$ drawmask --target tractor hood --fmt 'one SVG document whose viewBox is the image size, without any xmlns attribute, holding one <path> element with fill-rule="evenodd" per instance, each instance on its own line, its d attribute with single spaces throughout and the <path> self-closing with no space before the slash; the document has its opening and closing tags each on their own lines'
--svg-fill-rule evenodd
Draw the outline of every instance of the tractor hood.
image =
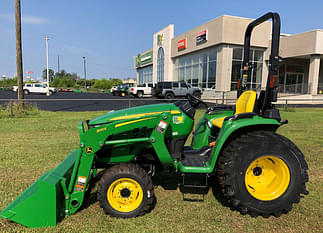
<svg viewBox="0 0 323 233">
<path fill-rule="evenodd" d="M 113 110 L 103 115 L 92 120 L 87 124 L 92 125 L 97 125 L 119 120 L 131 119 L 144 117 L 148 115 L 155 115 L 160 114 L 164 112 L 175 111 L 179 113 L 181 113 L 179 109 L 176 105 L 172 104 L 154 104 L 152 105 L 147 105 L 130 108 L 114 111 Z"/>
</svg>

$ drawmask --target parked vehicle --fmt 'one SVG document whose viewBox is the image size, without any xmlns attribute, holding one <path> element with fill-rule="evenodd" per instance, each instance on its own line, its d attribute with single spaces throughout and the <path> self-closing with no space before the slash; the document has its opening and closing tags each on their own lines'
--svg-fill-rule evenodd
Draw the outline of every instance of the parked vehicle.
<svg viewBox="0 0 323 233">
<path fill-rule="evenodd" d="M 198 87 L 193 87 L 189 84 L 185 82 L 158 82 L 156 86 L 153 91 L 153 96 L 160 98 L 172 99 L 176 97 L 182 97 L 188 95 L 186 94 L 190 94 L 195 97 L 200 98 L 202 93 L 202 89 Z"/>
<path fill-rule="evenodd" d="M 58 91 L 61 92 L 73 92 L 73 89 L 69 88 L 59 88 Z"/>
<path fill-rule="evenodd" d="M 114 86 L 110 89 L 110 93 L 111 93 L 115 96 L 116 95 L 117 87 L 118 86 Z"/>
<path fill-rule="evenodd" d="M 141 85 L 139 85 L 136 87 L 131 87 L 129 93 L 134 96 L 137 97 L 141 98 L 145 96 L 151 96 L 152 94 L 152 90 L 154 86 L 154 84 L 152 83 L 145 83 Z"/>
<path fill-rule="evenodd" d="M 122 84 L 118 85 L 117 90 L 116 90 L 114 95 L 125 96 L 129 94 L 129 87 L 131 87 L 134 85 L 130 83 L 126 83 L 128 84 Z"/>
<path fill-rule="evenodd" d="M 34 83 L 28 83 L 23 87 L 23 91 L 25 95 L 29 95 L 31 93 L 35 93 L 46 94 L 47 92 L 47 86 L 46 84 Z M 56 93 L 57 91 L 57 89 L 55 88 L 49 87 L 49 94 L 51 95 Z M 16 92 L 18 90 L 18 86 L 14 86 L 13 85 L 12 90 Z"/>
</svg>

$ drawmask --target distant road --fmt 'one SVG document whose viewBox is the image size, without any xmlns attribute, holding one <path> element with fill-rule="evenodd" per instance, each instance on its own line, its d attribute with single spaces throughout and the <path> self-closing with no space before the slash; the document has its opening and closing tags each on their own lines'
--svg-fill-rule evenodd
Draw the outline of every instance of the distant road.
<svg viewBox="0 0 323 233">
<path fill-rule="evenodd" d="M 41 94 L 34 94 L 26 95 L 25 97 L 29 102 L 34 104 L 38 106 L 38 108 L 42 110 L 53 111 L 101 111 L 116 110 L 131 107 L 142 105 L 161 103 L 169 103 L 173 101 L 171 101 L 152 98 L 135 98 L 132 96 L 121 97 L 110 94 L 102 93 L 83 93 L 63 92 L 59 92 L 49 97 Z M 10 91 L 0 91 L 0 105 L 4 105 L 8 104 L 8 101 L 3 101 L 3 99 L 17 99 L 17 93 Z M 322 108 L 323 106 L 322 104 L 313 105 L 311 104 L 289 104 L 290 107 L 317 107 Z M 278 105 L 279 107 L 283 107 L 285 105 Z"/>
<path fill-rule="evenodd" d="M 110 94 L 102 93 L 84 93 L 62 92 L 58 92 L 52 96 L 48 96 L 40 94 L 34 94 L 26 95 L 25 98 L 30 102 L 37 105 L 39 109 L 43 110 L 52 111 L 97 111 L 114 110 L 126 108 L 141 105 L 158 103 L 162 100 L 149 98 L 138 99 L 131 96 L 121 97 Z M 0 91 L 0 104 L 4 105 L 8 103 L 2 99 L 17 99 L 17 93 L 10 91 Z"/>
</svg>

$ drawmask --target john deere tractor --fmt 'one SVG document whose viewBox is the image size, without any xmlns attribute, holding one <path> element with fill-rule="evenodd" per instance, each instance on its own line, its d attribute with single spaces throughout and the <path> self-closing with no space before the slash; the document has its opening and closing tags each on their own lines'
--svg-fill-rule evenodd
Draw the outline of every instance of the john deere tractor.
<svg viewBox="0 0 323 233">
<path fill-rule="evenodd" d="M 268 13 L 249 24 L 245 33 L 244 56 L 240 81 L 238 85 L 238 98 L 235 106 L 217 106 L 211 107 L 201 100 L 191 95 L 185 101 L 172 103 L 142 106 L 110 112 L 96 119 L 84 121 L 78 124 L 80 139 L 79 148 L 75 150 L 57 167 L 47 172 L 43 175 L 13 202 L 0 212 L 0 216 L 29 227 L 37 227 L 54 226 L 64 218 L 77 212 L 86 198 L 85 194 L 99 175 L 98 169 L 104 172 L 100 179 L 97 192 L 98 200 L 105 213 L 115 217 L 127 218 L 139 216 L 149 212 L 155 203 L 154 186 L 159 185 L 178 187 L 182 190 L 204 190 L 216 183 L 233 207 L 243 214 L 248 213 L 253 216 L 278 216 L 291 210 L 293 203 L 299 202 L 301 194 L 308 194 L 305 184 L 308 180 L 308 167 L 302 153 L 293 142 L 276 132 L 279 127 L 287 122 L 281 120 L 279 112 L 272 103 L 277 99 L 277 82 L 275 78 L 282 58 L 278 57 L 280 29 L 280 19 L 278 13 Z M 254 90 L 247 90 L 247 81 L 250 77 L 252 68 L 249 58 L 251 33 L 256 26 L 271 18 L 272 21 L 271 53 L 268 63 L 269 72 L 266 89 L 257 94 Z M 206 110 L 193 132 L 191 146 L 184 146 L 193 129 L 195 112 L 199 106 L 205 106 Z M 212 183 L 210 177 L 216 177 L 217 182 Z"/>
</svg>

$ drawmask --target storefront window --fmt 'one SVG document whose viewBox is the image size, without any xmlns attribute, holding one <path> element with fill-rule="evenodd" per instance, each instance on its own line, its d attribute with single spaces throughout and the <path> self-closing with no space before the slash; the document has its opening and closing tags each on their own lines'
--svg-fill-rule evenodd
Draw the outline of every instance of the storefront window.
<svg viewBox="0 0 323 233">
<path fill-rule="evenodd" d="M 160 82 L 164 81 L 164 51 L 162 47 L 160 47 L 158 51 L 157 60 L 157 81 Z"/>
<path fill-rule="evenodd" d="M 250 60 L 252 64 L 253 68 L 250 77 L 248 77 L 247 82 L 247 88 L 249 89 L 260 90 L 261 88 L 262 77 L 263 59 L 263 54 L 264 54 L 263 50 L 259 50 L 251 49 L 250 52 Z M 243 48 L 233 48 L 232 64 L 231 83 L 231 90 L 236 90 L 237 88 L 238 79 L 240 78 L 241 74 L 243 55 Z"/>
<path fill-rule="evenodd" d="M 198 86 L 202 88 L 215 88 L 216 78 L 216 64 L 217 48 L 211 49 L 180 57 L 176 61 L 176 65 L 175 69 L 176 71 L 175 75 L 177 75 L 179 81 L 184 81 L 194 86 Z"/>
<path fill-rule="evenodd" d="M 153 77 L 153 66 L 151 65 L 149 66 L 137 69 L 138 75 L 138 85 L 141 85 L 145 83 L 152 83 Z"/>
</svg>

